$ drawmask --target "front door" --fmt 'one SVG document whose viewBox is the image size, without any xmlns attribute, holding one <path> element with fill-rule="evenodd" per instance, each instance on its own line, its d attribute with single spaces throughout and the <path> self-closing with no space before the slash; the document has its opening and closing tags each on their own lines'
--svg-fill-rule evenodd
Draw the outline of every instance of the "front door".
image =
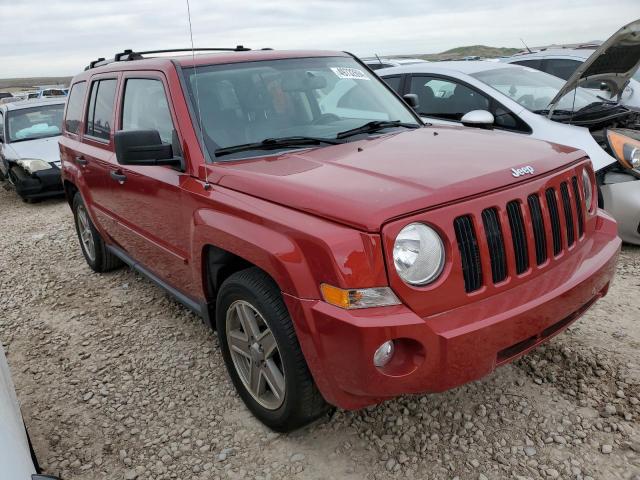
<svg viewBox="0 0 640 480">
<path fill-rule="evenodd" d="M 168 283 L 186 293 L 192 291 L 189 233 L 191 216 L 184 213 L 181 183 L 189 177 L 177 168 L 162 166 L 135 166 L 114 164 L 109 174 L 111 193 L 111 209 L 117 222 L 113 237 L 127 253 L 142 265 Z M 157 130 L 163 142 L 174 144 L 174 154 L 178 154 L 180 149 L 179 135 L 168 99 L 164 76 L 160 73 L 145 72 L 140 74 L 126 73 L 123 78 L 120 99 L 118 103 L 119 130 Z"/>
</svg>

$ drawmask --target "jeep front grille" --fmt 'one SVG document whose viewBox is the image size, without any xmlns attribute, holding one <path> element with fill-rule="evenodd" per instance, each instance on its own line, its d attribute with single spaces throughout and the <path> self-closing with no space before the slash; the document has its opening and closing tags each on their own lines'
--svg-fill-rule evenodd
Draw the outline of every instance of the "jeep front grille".
<svg viewBox="0 0 640 480">
<path fill-rule="evenodd" d="M 576 175 L 565 179 L 556 186 L 509 201 L 504 207 L 493 207 L 482 210 L 480 220 L 471 214 L 459 216 L 454 221 L 454 229 L 459 250 L 465 290 L 470 293 L 481 289 L 485 282 L 496 284 L 504 281 L 511 275 L 526 275 L 534 261 L 537 268 L 544 268 L 549 258 L 549 251 L 553 249 L 553 257 L 557 257 L 575 245 L 576 241 L 584 235 L 585 220 L 581 192 Z M 562 211 L 558 208 L 562 202 Z"/>
</svg>

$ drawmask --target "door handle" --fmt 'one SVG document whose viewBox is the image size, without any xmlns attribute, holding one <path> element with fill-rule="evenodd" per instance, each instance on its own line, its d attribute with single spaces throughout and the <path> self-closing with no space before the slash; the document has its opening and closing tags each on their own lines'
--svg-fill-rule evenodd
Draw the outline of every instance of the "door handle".
<svg viewBox="0 0 640 480">
<path fill-rule="evenodd" d="M 75 159 L 75 163 L 81 166 L 85 166 L 89 163 L 88 162 L 84 157 L 85 156 L 76 156 Z"/>
<path fill-rule="evenodd" d="M 110 174 L 111 178 L 117 181 L 120 185 L 124 184 L 127 179 L 127 175 L 117 172 L 119 171 L 111 171 Z"/>
</svg>

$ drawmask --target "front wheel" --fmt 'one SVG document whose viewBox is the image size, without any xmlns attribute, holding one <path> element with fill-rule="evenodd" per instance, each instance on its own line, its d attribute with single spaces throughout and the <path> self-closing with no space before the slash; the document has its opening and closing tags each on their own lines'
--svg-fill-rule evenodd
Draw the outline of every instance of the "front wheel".
<svg viewBox="0 0 640 480">
<path fill-rule="evenodd" d="M 324 401 L 311 376 L 297 339 L 292 322 L 277 286 L 269 276 L 256 267 L 233 274 L 225 281 L 219 291 L 216 306 L 216 325 L 224 359 L 235 388 L 246 405 L 257 418 L 274 430 L 285 432 L 304 426 L 331 410 L 330 406 Z"/>
</svg>

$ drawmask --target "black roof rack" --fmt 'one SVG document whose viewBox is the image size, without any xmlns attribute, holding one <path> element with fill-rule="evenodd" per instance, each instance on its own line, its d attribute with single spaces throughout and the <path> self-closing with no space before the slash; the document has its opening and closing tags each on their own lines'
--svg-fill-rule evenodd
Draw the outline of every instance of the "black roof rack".
<svg viewBox="0 0 640 480">
<path fill-rule="evenodd" d="M 239 45 L 233 48 L 222 48 L 218 47 L 210 48 L 195 48 L 167 49 L 143 51 L 135 51 L 128 49 L 115 54 L 113 59 L 107 60 L 103 57 L 91 62 L 85 69 L 85 71 L 112 63 L 122 61 L 127 61 L 140 60 L 145 58 L 144 55 L 149 55 L 162 53 L 185 52 L 196 52 L 217 51 L 240 52 L 250 51 L 252 49 Z M 272 50 L 264 48 L 263 50 Z"/>
</svg>

